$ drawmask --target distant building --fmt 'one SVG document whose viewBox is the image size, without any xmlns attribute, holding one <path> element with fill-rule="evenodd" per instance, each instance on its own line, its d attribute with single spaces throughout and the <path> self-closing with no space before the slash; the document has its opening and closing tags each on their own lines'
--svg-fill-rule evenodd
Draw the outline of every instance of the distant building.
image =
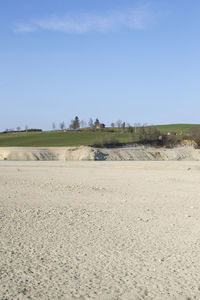
<svg viewBox="0 0 200 300">
<path fill-rule="evenodd" d="M 99 124 L 98 125 L 97 123 L 96 128 L 101 129 L 105 128 L 105 124 L 101 123 Z"/>
<path fill-rule="evenodd" d="M 171 131 L 167 133 L 168 136 L 172 136 L 170 135 L 176 136 L 178 134 L 176 132 L 172 131 Z"/>
</svg>

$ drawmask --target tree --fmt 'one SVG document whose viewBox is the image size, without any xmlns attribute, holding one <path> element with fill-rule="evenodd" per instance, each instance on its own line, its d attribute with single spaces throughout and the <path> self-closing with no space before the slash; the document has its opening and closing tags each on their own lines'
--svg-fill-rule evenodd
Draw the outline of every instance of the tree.
<svg viewBox="0 0 200 300">
<path fill-rule="evenodd" d="M 54 121 L 52 124 L 52 129 L 55 130 L 56 129 L 56 125 Z"/>
<path fill-rule="evenodd" d="M 74 120 L 72 120 L 69 126 L 69 129 L 72 130 L 74 129 Z"/>
<path fill-rule="evenodd" d="M 95 128 L 99 126 L 100 124 L 99 119 L 97 117 L 94 123 L 94 126 Z"/>
<path fill-rule="evenodd" d="M 128 125 L 128 132 L 132 134 L 133 134 L 133 128 L 129 123 Z"/>
<path fill-rule="evenodd" d="M 91 118 L 90 117 L 88 124 L 89 127 L 92 128 L 94 127 L 93 119 Z"/>
<path fill-rule="evenodd" d="M 137 128 L 142 126 L 141 125 L 140 123 L 134 123 L 135 133 L 136 135 L 137 129 Z"/>
<path fill-rule="evenodd" d="M 160 131 L 155 127 L 153 126 L 146 126 L 148 127 L 141 126 L 143 127 L 139 127 L 137 131 L 137 135 L 139 142 L 150 143 L 155 142 L 153 143 L 158 142 L 161 135 Z"/>
<path fill-rule="evenodd" d="M 83 120 L 80 121 L 80 126 L 81 128 L 85 128 L 86 126 L 86 122 Z"/>
<path fill-rule="evenodd" d="M 126 123 L 124 121 L 121 126 L 123 130 L 124 131 L 126 127 Z"/>
<path fill-rule="evenodd" d="M 199 147 L 200 143 L 200 128 L 196 127 L 192 127 L 194 128 L 191 128 L 190 133 L 191 138 L 196 142 Z"/>
<path fill-rule="evenodd" d="M 111 123 L 111 128 L 114 128 L 115 126 L 114 122 Z"/>
<path fill-rule="evenodd" d="M 29 130 L 28 129 L 28 125 L 25 125 L 25 131 Z"/>
<path fill-rule="evenodd" d="M 62 122 L 60 124 L 60 129 L 63 130 L 64 130 L 65 126 L 65 124 L 66 123 Z"/>
<path fill-rule="evenodd" d="M 121 120 L 117 120 L 117 122 L 116 123 L 118 128 L 120 128 L 122 123 L 122 121 Z"/>
<path fill-rule="evenodd" d="M 72 120 L 70 125 L 70 129 L 76 129 L 80 128 L 80 124 L 78 116 L 76 116 L 74 120 Z"/>
<path fill-rule="evenodd" d="M 74 125 L 75 129 L 76 129 L 80 128 L 80 124 L 78 116 L 76 116 L 74 120 Z"/>
<path fill-rule="evenodd" d="M 18 131 L 20 131 L 21 128 L 19 127 L 21 126 L 17 126 L 16 129 Z"/>
</svg>

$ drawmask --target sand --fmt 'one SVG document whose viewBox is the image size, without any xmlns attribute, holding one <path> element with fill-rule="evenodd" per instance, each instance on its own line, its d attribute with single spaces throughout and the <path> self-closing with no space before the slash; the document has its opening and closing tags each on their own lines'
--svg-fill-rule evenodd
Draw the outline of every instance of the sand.
<svg viewBox="0 0 200 300">
<path fill-rule="evenodd" d="M 153 299 L 200 299 L 200 162 L 17 162 L 1 161 L 0 167 L 0 299 Z"/>
</svg>

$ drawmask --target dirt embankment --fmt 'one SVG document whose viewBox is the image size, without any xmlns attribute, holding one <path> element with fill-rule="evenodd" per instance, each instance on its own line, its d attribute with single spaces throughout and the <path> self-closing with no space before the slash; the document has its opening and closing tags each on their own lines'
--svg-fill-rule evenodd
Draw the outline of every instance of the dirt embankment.
<svg viewBox="0 0 200 300">
<path fill-rule="evenodd" d="M 38 148 L 27 148 L 5 147 L 0 148 L 0 160 L 29 161 L 50 161 L 54 160 L 63 161 L 93 161 L 97 160 L 101 161 L 105 160 L 112 161 L 174 161 L 178 160 L 193 161 L 200 161 L 200 149 L 196 149 L 192 147 L 177 147 L 172 149 L 160 148 L 155 148 L 147 146 L 141 146 L 133 145 L 128 147 L 113 148 L 107 149 L 106 148 L 102 149 L 80 146 L 82 147 L 70 147 Z"/>
</svg>

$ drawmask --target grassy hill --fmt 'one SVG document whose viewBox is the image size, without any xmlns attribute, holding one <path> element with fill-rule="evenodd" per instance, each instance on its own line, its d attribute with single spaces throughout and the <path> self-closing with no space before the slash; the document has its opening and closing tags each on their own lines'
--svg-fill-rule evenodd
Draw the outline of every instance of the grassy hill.
<svg viewBox="0 0 200 300">
<path fill-rule="evenodd" d="M 170 124 L 166 125 L 156 125 L 156 128 L 162 132 L 162 133 L 166 133 L 170 131 L 174 131 L 178 133 L 176 134 L 182 134 L 180 133 L 184 134 L 184 133 L 186 134 L 190 132 L 191 128 L 198 127 L 200 128 L 200 124 Z"/>
<path fill-rule="evenodd" d="M 88 130 L 74 131 L 57 131 L 35 132 L 30 132 L 8 133 L 0 133 L 0 147 L 6 146 L 27 147 L 48 147 L 71 146 L 90 145 L 95 139 L 103 137 L 114 136 L 122 143 L 126 143 L 130 142 L 130 135 L 126 132 L 121 132 L 117 129 L 113 130 L 115 131 L 110 133 L 108 128 L 103 131 L 92 131 Z M 154 126 L 162 132 L 160 133 L 166 133 L 169 131 L 174 131 L 178 133 L 178 134 L 189 133 L 190 129 L 194 127 L 199 127 L 200 129 L 200 124 L 171 124 L 167 125 L 160 125 Z"/>
</svg>

